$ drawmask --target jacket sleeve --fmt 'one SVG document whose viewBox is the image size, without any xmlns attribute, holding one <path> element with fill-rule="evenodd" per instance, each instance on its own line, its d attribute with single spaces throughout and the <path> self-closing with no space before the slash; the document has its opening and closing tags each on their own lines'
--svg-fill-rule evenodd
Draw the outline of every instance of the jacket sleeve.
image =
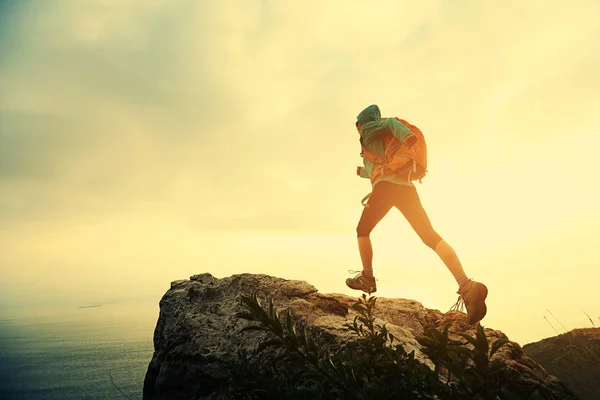
<svg viewBox="0 0 600 400">
<path fill-rule="evenodd" d="M 358 167 L 360 172 L 359 173 L 358 175 L 363 178 L 370 178 L 370 177 L 366 168 L 361 166 L 362 167 Z"/>
<path fill-rule="evenodd" d="M 412 134 L 409 128 L 407 127 L 395 118 L 389 118 L 384 121 L 385 128 L 392 132 L 395 137 L 399 139 L 403 145 L 405 139 Z"/>
</svg>

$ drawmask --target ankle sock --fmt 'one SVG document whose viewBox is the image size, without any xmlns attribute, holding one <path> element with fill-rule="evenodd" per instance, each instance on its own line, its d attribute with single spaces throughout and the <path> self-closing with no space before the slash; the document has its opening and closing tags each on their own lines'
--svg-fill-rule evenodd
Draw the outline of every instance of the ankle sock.
<svg viewBox="0 0 600 400">
<path fill-rule="evenodd" d="M 455 276 L 455 278 L 459 286 L 459 288 L 462 288 L 463 286 L 464 285 L 470 281 L 465 272 L 464 271 Z"/>
<path fill-rule="evenodd" d="M 363 271 L 362 271 L 365 276 L 369 278 L 373 278 L 373 270 L 371 269 L 363 269 Z"/>
</svg>

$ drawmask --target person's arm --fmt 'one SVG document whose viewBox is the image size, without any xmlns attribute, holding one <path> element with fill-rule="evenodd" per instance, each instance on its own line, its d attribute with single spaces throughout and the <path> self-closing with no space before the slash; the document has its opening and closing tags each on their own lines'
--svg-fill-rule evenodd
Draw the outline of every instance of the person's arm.
<svg viewBox="0 0 600 400">
<path fill-rule="evenodd" d="M 357 175 L 363 178 L 370 178 L 367 169 L 361 166 L 357 166 Z"/>
</svg>

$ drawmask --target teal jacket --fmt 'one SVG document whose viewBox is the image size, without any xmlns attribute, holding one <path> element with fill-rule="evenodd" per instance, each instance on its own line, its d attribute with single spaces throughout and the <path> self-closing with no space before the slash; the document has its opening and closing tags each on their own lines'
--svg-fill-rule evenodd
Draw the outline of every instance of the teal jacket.
<svg viewBox="0 0 600 400">
<path fill-rule="evenodd" d="M 382 157 L 385 155 L 385 147 L 383 141 L 383 137 L 386 132 L 390 132 L 403 143 L 406 138 L 413 133 L 408 128 L 399 121 L 393 118 L 366 122 L 362 127 L 361 134 L 361 141 L 368 150 Z M 400 170 L 397 174 L 386 176 L 372 183 L 373 187 L 381 181 L 389 181 L 398 184 L 414 187 L 414 184 L 408 180 L 408 172 L 411 166 L 407 166 L 406 170 Z M 370 178 L 376 164 L 372 162 L 363 156 L 363 166 L 359 168 L 359 176 L 365 178 Z"/>
</svg>

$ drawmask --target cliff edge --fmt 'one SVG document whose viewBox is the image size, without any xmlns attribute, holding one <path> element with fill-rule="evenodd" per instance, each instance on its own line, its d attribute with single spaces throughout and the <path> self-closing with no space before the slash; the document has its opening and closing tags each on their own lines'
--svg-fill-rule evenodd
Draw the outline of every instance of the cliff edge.
<svg viewBox="0 0 600 400">
<path fill-rule="evenodd" d="M 272 298 L 275 309 L 291 311 L 313 339 L 317 346 L 339 348 L 357 340 L 357 335 L 348 328 L 358 313 L 352 306 L 360 295 L 353 297 L 340 294 L 323 294 L 307 282 L 291 280 L 260 274 L 241 274 L 218 279 L 207 272 L 184 280 L 174 281 L 160 302 L 160 312 L 154 334 L 154 352 L 145 377 L 143 392 L 143 399 L 229 399 L 240 398 L 235 386 L 239 380 L 240 366 L 244 364 L 246 355 L 254 354 L 259 345 L 269 337 L 265 331 L 239 332 L 251 322 L 235 316 L 244 309 L 240 297 L 253 292 L 262 299 Z M 459 333 L 476 336 L 477 327 L 465 325 L 465 314 L 457 311 L 443 312 L 426 308 L 417 301 L 398 298 L 377 298 L 375 315 L 377 323 L 384 324 L 408 353 L 414 352 L 414 358 L 431 369 L 435 368 L 434 364 L 423 350 L 417 339 L 430 327 L 444 328 L 447 324 L 450 338 L 454 343 L 469 344 Z M 505 364 L 510 372 L 510 391 L 528 395 L 537 389 L 556 399 L 575 398 L 566 386 L 525 353 L 519 344 L 509 341 L 493 356 Z M 498 339 L 509 339 L 500 331 L 484 327 L 485 335 L 491 343 Z M 273 363 L 263 353 L 262 363 Z"/>
</svg>

